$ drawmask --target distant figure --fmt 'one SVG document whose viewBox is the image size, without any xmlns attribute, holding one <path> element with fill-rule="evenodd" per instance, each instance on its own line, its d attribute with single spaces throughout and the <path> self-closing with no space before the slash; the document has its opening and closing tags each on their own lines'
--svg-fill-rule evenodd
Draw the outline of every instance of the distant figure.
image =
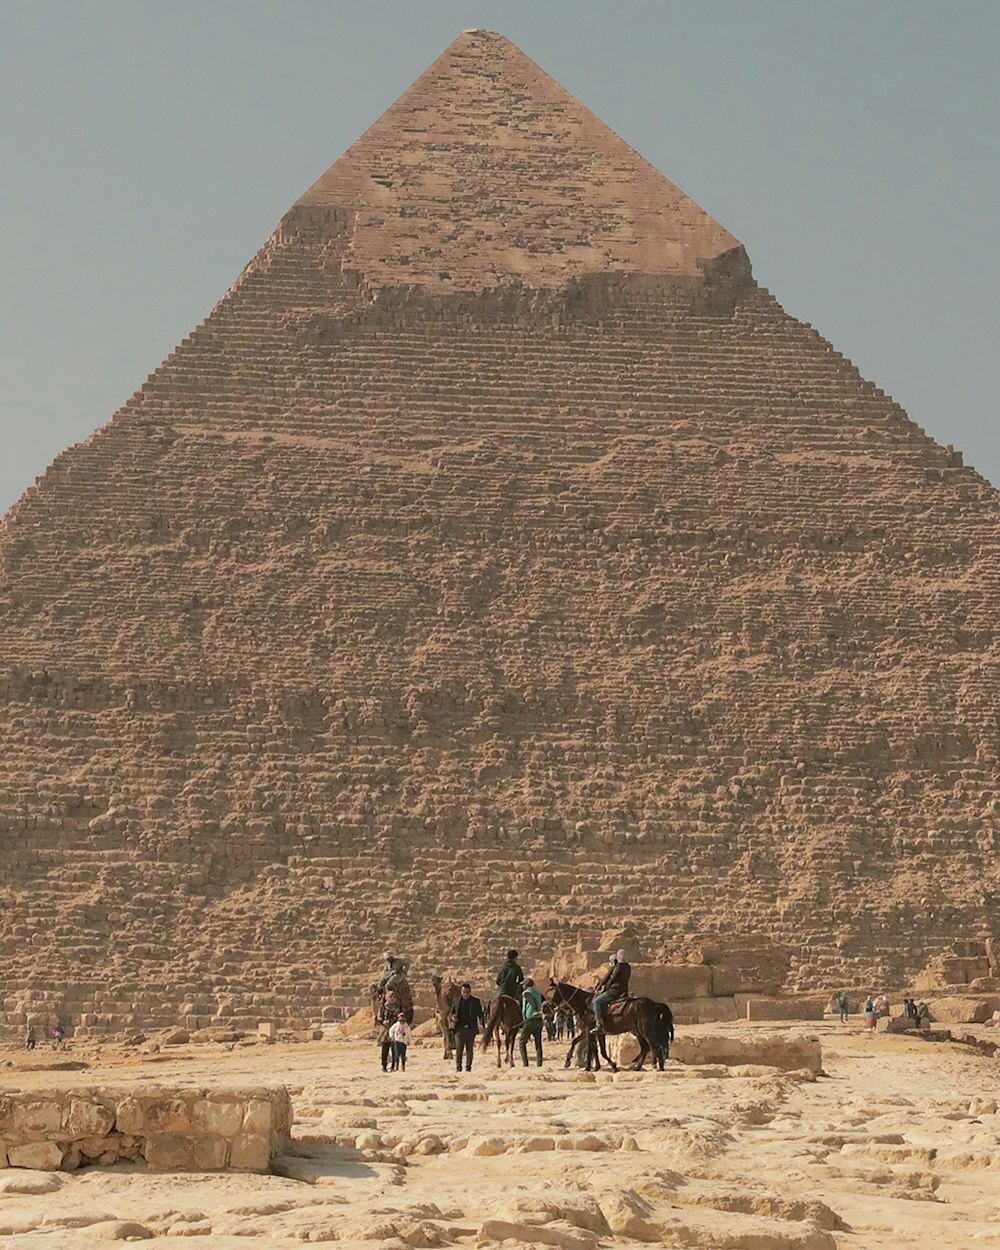
<svg viewBox="0 0 1000 1250">
<path fill-rule="evenodd" d="M 889 1017 L 891 1014 L 889 1000 L 887 995 L 884 992 L 876 1001 L 876 1006 L 880 1017 Z"/>
<path fill-rule="evenodd" d="M 543 997 L 535 987 L 532 978 L 527 978 L 524 983 L 521 1001 L 521 1007 L 523 1022 L 520 1029 L 519 1040 L 520 1053 L 523 1066 L 528 1066 L 527 1046 L 529 1037 L 534 1039 L 536 1058 L 536 1066 L 541 1067 L 543 1063 L 542 1036 L 543 1019 L 542 1012 Z"/>
<path fill-rule="evenodd" d="M 378 1011 L 376 1019 L 377 1035 L 381 1050 L 381 1067 L 384 1072 L 388 1071 L 392 1052 L 392 1042 L 390 1036 L 390 1031 L 399 1014 L 399 1005 L 394 991 L 388 989 Z"/>
<path fill-rule="evenodd" d="M 556 1012 L 555 1020 L 556 1024 L 556 1035 L 559 1040 L 573 1035 L 574 1018 L 573 1013 L 564 1007 L 560 1007 Z"/>
<path fill-rule="evenodd" d="M 849 1013 L 849 1002 L 847 992 L 842 990 L 837 996 L 836 1001 L 839 1012 L 840 1022 L 847 1022 Z"/>
<path fill-rule="evenodd" d="M 928 1027 L 931 1023 L 931 1015 L 929 1007 L 925 1001 L 921 1000 L 916 1006 L 916 1018 L 918 1027 L 923 1028 Z"/>
<path fill-rule="evenodd" d="M 520 1001 L 522 991 L 524 983 L 524 974 L 518 962 L 519 954 L 517 950 L 512 949 L 507 952 L 506 962 L 497 970 L 496 983 L 499 995 L 506 995 Z"/>
<path fill-rule="evenodd" d="M 915 1021 L 917 1018 L 917 1009 L 916 1004 L 912 998 L 904 998 L 903 1003 L 903 1015 L 905 1019 Z"/>
<path fill-rule="evenodd" d="M 627 997 L 631 970 L 630 966 L 625 959 L 625 951 L 621 948 L 612 958 L 608 972 L 597 984 L 593 1005 L 595 1020 L 594 1033 L 604 1033 L 603 1018 L 604 1009 L 613 1002 L 622 1000 Z"/>
<path fill-rule="evenodd" d="M 875 1030 L 878 1018 L 878 1012 L 871 994 L 865 998 L 864 1009 L 864 1013 L 867 1030 Z"/>
<path fill-rule="evenodd" d="M 63 1043 L 64 1037 L 64 1031 L 62 1025 L 58 1024 L 51 1029 L 52 1045 L 54 1049 L 60 1049 Z"/>
<path fill-rule="evenodd" d="M 33 1025 L 28 1025 L 25 1037 L 25 1049 L 28 1051 L 32 1051 L 36 1048 L 37 1040 L 35 1030 Z"/>
<path fill-rule="evenodd" d="M 405 1071 L 407 1050 L 412 1032 L 407 1022 L 405 1013 L 400 1012 L 390 1030 L 389 1035 L 392 1046 L 392 1072 L 399 1070 Z"/>
<path fill-rule="evenodd" d="M 456 1045 L 456 1071 L 462 1072 L 463 1052 L 465 1056 L 465 1071 L 471 1071 L 475 1040 L 480 1027 L 486 1022 L 481 999 L 472 995 L 470 982 L 462 982 L 460 989 L 460 996 L 455 1005 L 452 1018 Z"/>
</svg>

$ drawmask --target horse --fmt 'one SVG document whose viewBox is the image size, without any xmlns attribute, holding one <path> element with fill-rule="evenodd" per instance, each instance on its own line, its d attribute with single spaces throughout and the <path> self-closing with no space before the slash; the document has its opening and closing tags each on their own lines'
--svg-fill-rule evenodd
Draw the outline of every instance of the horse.
<svg viewBox="0 0 1000 1250">
<path fill-rule="evenodd" d="M 522 1023 L 521 1005 L 517 1000 L 507 995 L 499 994 L 491 1005 L 486 1027 L 480 1042 L 481 1049 L 485 1051 L 496 1035 L 497 1055 L 497 1067 L 501 1068 L 501 1032 L 505 1044 L 507 1066 L 513 1066 L 514 1043 Z"/>
<path fill-rule="evenodd" d="M 642 1069 L 647 1056 L 651 1051 L 659 1071 L 664 1071 L 664 1062 L 669 1056 L 669 1044 L 674 1038 L 673 1016 L 667 1005 L 645 997 L 635 997 L 610 1004 L 604 1014 L 604 1031 L 596 1034 L 600 1054 L 614 1071 L 619 1070 L 606 1051 L 605 1034 L 632 1033 L 640 1043 L 640 1053 L 632 1068 L 637 1071 Z M 594 993 L 554 979 L 550 982 L 550 1000 L 555 1008 L 565 1004 L 575 1014 L 581 1032 L 572 1040 L 564 1066 L 569 1068 L 575 1048 L 585 1036 L 588 1040 L 588 1071 L 592 1057 L 599 1068 L 599 1062 L 593 1052 L 591 1027 L 594 1021 L 593 1006 Z"/>
<path fill-rule="evenodd" d="M 445 984 L 441 975 L 435 975 L 431 977 L 436 1003 L 436 1020 L 444 1043 L 444 1056 L 446 1060 L 453 1058 L 454 1048 L 454 1033 L 451 1023 L 451 1018 L 454 1005 L 461 997 L 460 985 L 452 979 Z"/>
</svg>

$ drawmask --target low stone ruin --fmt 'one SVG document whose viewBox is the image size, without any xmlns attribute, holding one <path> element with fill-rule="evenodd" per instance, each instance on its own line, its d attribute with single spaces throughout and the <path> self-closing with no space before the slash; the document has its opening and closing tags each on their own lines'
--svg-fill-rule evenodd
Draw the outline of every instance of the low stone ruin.
<svg viewBox="0 0 1000 1250">
<path fill-rule="evenodd" d="M 0 1167 L 20 1167 L 43 1171 L 71 1171 L 88 1164 L 107 1166 L 121 1161 L 144 1162 L 151 1171 L 269 1171 L 271 1158 L 288 1150 L 293 1112 L 285 1087 L 258 1087 L 242 1089 L 205 1089 L 152 1086 L 126 1089 L 86 1087 L 24 1091 L 9 1090 L 0 1095 Z"/>
</svg>

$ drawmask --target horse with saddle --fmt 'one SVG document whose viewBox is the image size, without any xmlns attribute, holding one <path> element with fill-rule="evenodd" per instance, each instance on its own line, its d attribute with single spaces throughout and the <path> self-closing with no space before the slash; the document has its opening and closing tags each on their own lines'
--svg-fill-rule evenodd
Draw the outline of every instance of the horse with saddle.
<svg viewBox="0 0 1000 1250">
<path fill-rule="evenodd" d="M 640 1053 L 633 1067 L 639 1071 L 650 1053 L 661 1072 L 669 1055 L 669 1045 L 674 1037 L 673 1017 L 668 1005 L 646 997 L 632 997 L 628 993 L 631 970 L 622 949 L 611 958 L 608 971 L 590 991 L 554 979 L 550 980 L 549 1001 L 555 1009 L 566 1007 L 573 1013 L 577 1028 L 566 1057 L 565 1067 L 569 1068 L 577 1045 L 587 1041 L 587 1069 L 601 1066 L 597 1052 L 615 1072 L 618 1067 L 606 1052 L 606 1035 L 630 1033 L 639 1041 Z"/>
</svg>

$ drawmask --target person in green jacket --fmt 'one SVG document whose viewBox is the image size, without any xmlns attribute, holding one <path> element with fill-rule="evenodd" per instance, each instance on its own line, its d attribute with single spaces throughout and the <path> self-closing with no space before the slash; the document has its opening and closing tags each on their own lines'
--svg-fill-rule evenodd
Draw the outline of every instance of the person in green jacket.
<svg viewBox="0 0 1000 1250">
<path fill-rule="evenodd" d="M 517 961 L 519 951 L 512 949 L 507 952 L 506 962 L 499 968 L 496 978 L 496 983 L 499 995 L 506 995 L 520 1001 L 524 980 L 523 972 Z"/>
<path fill-rule="evenodd" d="M 523 1066 L 528 1066 L 527 1044 L 530 1037 L 534 1038 L 537 1067 L 541 1067 L 543 1062 L 542 1039 L 543 1017 L 542 1013 L 543 997 L 535 987 L 532 979 L 528 978 L 524 982 L 521 1002 L 523 1022 L 519 1034 L 519 1047 Z"/>
</svg>

